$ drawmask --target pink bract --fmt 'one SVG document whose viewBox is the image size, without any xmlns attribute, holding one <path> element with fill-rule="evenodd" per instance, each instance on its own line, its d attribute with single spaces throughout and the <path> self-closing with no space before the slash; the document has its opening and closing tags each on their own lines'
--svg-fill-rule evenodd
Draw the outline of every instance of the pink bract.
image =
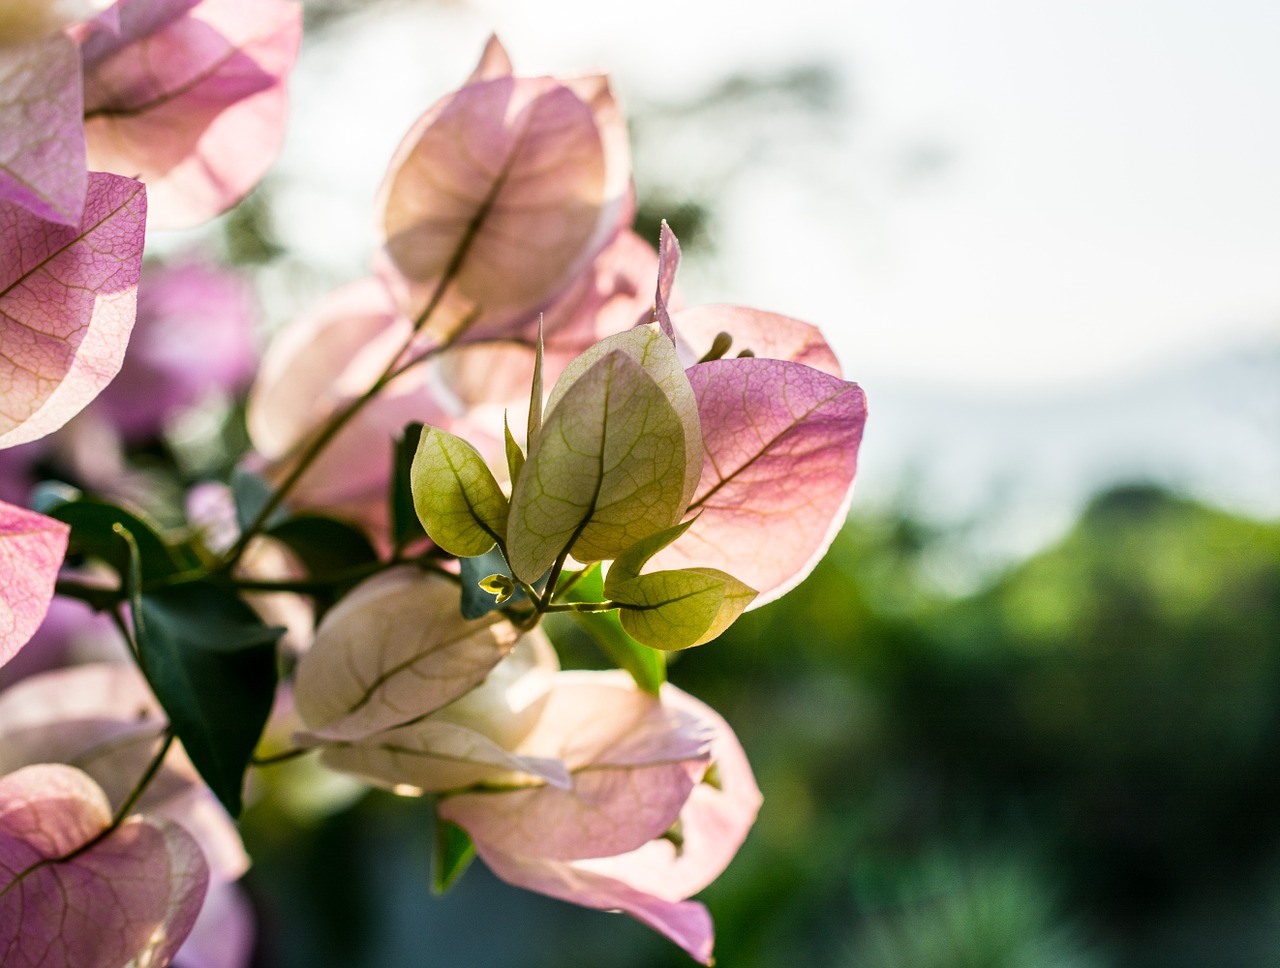
<svg viewBox="0 0 1280 968">
<path fill-rule="evenodd" d="M 0 665 L 6 663 L 34 634 L 47 612 L 53 593 L 58 570 L 65 555 L 70 528 L 66 525 L 34 512 L 0 502 Z"/>
<path fill-rule="evenodd" d="M 324 298 L 318 306 L 283 329 L 268 349 L 249 397 L 247 420 L 255 448 L 267 461 L 264 474 L 276 481 L 288 472 L 299 451 L 330 417 L 368 390 L 413 334 L 410 325 L 397 311 L 384 286 L 373 278 L 347 285 Z M 290 505 L 344 515 L 371 528 L 375 536 L 384 531 L 393 440 L 411 420 L 447 427 L 452 423 L 429 383 L 427 368 L 419 365 L 398 377 L 357 413 L 305 473 L 291 492 Z"/>
<path fill-rule="evenodd" d="M 130 45 L 146 38 L 184 15 L 202 0 L 119 0 L 95 19 L 71 31 L 81 46 L 82 58 L 86 69 L 93 69 L 109 56 Z"/>
<path fill-rule="evenodd" d="M 151 226 L 170 229 L 197 224 L 231 207 L 251 190 L 271 166 L 282 142 L 287 108 L 286 78 L 296 59 L 301 29 L 301 6 L 288 0 L 204 0 L 185 12 L 179 4 L 157 4 L 136 0 L 122 9 L 122 38 L 96 33 L 86 44 L 84 110 L 90 167 L 136 175 L 147 183 L 152 201 Z"/>
<path fill-rule="evenodd" d="M 561 673 L 531 734 L 516 748 L 524 755 L 560 758 L 574 779 L 570 788 L 539 786 L 510 792 L 463 794 L 442 802 L 441 815 L 468 830 L 479 847 L 496 853 L 560 860 L 607 856 L 632 850 L 668 830 L 707 765 L 710 735 L 697 720 L 637 690 L 625 674 Z"/>
<path fill-rule="evenodd" d="M 87 184 L 81 77 L 76 47 L 67 37 L 56 34 L 40 41 L 13 46 L 0 45 L 0 201 L 22 206 L 39 218 L 65 225 L 79 225 L 84 207 Z"/>
<path fill-rule="evenodd" d="M 698 517 L 682 537 L 652 559 L 651 569 L 706 567 L 722 569 L 760 592 L 752 608 L 776 599 L 802 581 L 821 558 L 842 525 L 849 505 L 866 411 L 862 389 L 827 373 L 790 361 L 750 358 L 709 361 L 689 368 L 688 375 L 698 401 L 706 455 L 702 476 L 688 512 Z"/>
<path fill-rule="evenodd" d="M 642 320 L 656 322 L 665 334 L 674 341 L 676 338 L 669 310 L 669 304 L 672 298 L 675 278 L 681 258 L 681 251 L 676 237 L 665 221 L 661 224 L 658 254 L 658 267 L 654 301 L 652 309 L 652 320 Z"/>
<path fill-rule="evenodd" d="M 113 809 L 130 793 L 155 753 L 168 720 L 133 663 L 97 663 L 60 669 L 26 678 L 0 694 L 0 774 L 42 762 L 76 763 L 100 786 Z M 143 812 L 176 821 L 199 842 L 215 881 L 238 879 L 250 865 L 234 823 L 198 776 L 180 745 L 175 744 L 138 806 Z"/>
<path fill-rule="evenodd" d="M 545 309 L 543 385 L 549 390 L 569 363 L 601 339 L 629 328 L 652 307 L 651 285 L 658 263 L 652 247 L 631 231 L 620 232 L 585 271 Z M 434 368 L 443 386 L 466 408 L 467 418 L 495 440 L 500 439 L 504 412 L 517 439 L 523 440 L 534 361 L 536 321 L 508 341 L 466 344 L 449 350 L 439 357 Z M 491 467 L 502 473 L 500 454 Z"/>
<path fill-rule="evenodd" d="M 516 78 L 504 73 L 510 66 L 499 46 L 491 42 L 472 81 L 431 108 L 408 133 L 392 160 L 378 197 L 387 254 L 384 270 L 408 316 L 415 319 L 429 313 L 425 330 L 439 340 L 454 338 L 465 328 L 469 339 L 509 335 L 548 304 L 594 258 L 621 227 L 629 201 L 629 159 L 624 122 L 603 78 L 563 82 L 549 77 Z"/>
<path fill-rule="evenodd" d="M 191 932 L 179 950 L 175 959 L 180 968 L 244 968 L 251 963 L 256 930 L 252 906 L 244 890 L 237 883 L 211 882 L 205 900 Z"/>
<path fill-rule="evenodd" d="M 834 353 L 817 327 L 783 315 L 749 308 L 723 305 L 709 305 L 685 309 L 672 316 L 679 346 L 686 352 L 686 363 L 692 364 L 703 357 L 711 348 L 717 334 L 726 333 L 733 340 L 725 356 L 733 358 L 745 352 L 758 357 L 800 363 L 836 377 L 842 376 L 841 367 Z"/>
<path fill-rule="evenodd" d="M 684 791 L 674 812 L 639 809 L 618 820 L 619 828 L 604 834 L 593 822 L 614 801 L 610 795 L 598 802 L 573 803 L 572 794 L 591 796 L 608 789 L 605 783 L 575 788 L 570 794 L 549 788 L 505 794 L 472 794 L 449 798 L 441 803 L 440 814 L 468 830 L 481 857 L 496 875 L 515 885 L 588 907 L 623 911 L 669 937 L 699 961 L 710 964 L 714 930 L 705 906 L 685 900 L 718 877 L 742 844 L 760 806 L 760 794 L 740 746 L 725 722 L 707 706 L 667 684 L 658 699 L 638 700 L 660 709 L 677 730 L 641 730 L 626 743 L 631 753 L 623 756 L 597 735 L 603 730 L 633 728 L 625 714 L 630 703 L 624 694 L 638 695 L 624 673 L 562 673 L 562 687 L 551 695 L 561 703 L 549 710 L 541 742 L 560 731 L 565 754 L 582 766 L 615 759 L 649 766 L 636 776 L 629 796 L 640 802 L 652 794 L 656 803 L 666 800 L 645 782 L 660 763 L 684 763 L 688 785 L 681 779 L 666 792 Z M 685 844 L 680 852 L 660 835 L 679 820 Z M 536 826 L 528 807 L 540 795 L 547 799 Z M 716 766 L 717 787 L 701 782 L 709 762 Z M 615 852 L 610 849 L 628 834 L 636 841 L 633 847 Z M 698 742 L 699 758 L 680 760 L 694 750 L 689 742 Z M 534 749 L 538 736 L 521 746 Z"/>
<path fill-rule="evenodd" d="M 285 457 L 336 411 L 369 388 L 411 335 L 411 327 L 400 315 L 386 288 L 373 278 L 353 282 L 325 296 L 314 308 L 298 317 L 278 333 L 266 351 L 248 400 L 247 425 L 256 450 L 270 460 Z"/>
<path fill-rule="evenodd" d="M 167 966 L 195 921 L 206 890 L 208 872 L 196 843 L 176 823 L 135 815 L 106 835 L 112 816 L 103 792 L 86 774 L 67 766 L 41 763 L 0 778 L 0 950 L 7 968 L 41 968 L 52 965 L 73 965 L 77 968 L 116 968 L 128 962 Z"/>
<path fill-rule="evenodd" d="M 6 349 L 0 360 L 0 448 L 30 441 L 56 430 L 94 398 L 119 370 L 133 323 L 145 225 L 146 197 L 142 184 L 116 175 L 92 173 L 82 219 L 76 226 L 55 225 L 12 203 L 0 202 L 0 342 Z"/>
</svg>

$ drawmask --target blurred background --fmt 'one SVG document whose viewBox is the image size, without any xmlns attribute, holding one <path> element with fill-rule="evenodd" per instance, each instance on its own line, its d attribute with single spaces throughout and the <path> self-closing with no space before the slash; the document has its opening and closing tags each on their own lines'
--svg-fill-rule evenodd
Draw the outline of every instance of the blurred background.
<svg viewBox="0 0 1280 968">
<path fill-rule="evenodd" d="M 757 827 L 733 867 L 704 896 L 718 924 L 717 962 L 730 968 L 820 965 L 838 968 L 1227 968 L 1280 964 L 1280 144 L 1280 7 L 1262 0 L 1081 0 L 1070 5 L 991 0 L 792 0 L 784 6 L 664 0 L 628 7 L 597 2 L 306 0 L 308 27 L 285 156 L 258 193 L 210 229 L 161 241 L 161 251 L 213 250 L 252 275 L 268 323 L 279 323 L 335 284 L 365 274 L 374 242 L 372 199 L 391 151 L 419 112 L 468 74 L 490 31 L 499 33 L 521 74 L 608 71 L 632 120 L 641 232 L 652 239 L 665 216 L 685 246 L 680 281 L 686 303 L 735 302 L 783 312 L 820 325 L 871 402 L 852 519 L 815 575 L 795 593 L 742 619 L 721 641 L 673 662 L 671 679 L 721 710 L 742 738 L 767 799 Z M 300 763 L 265 780 L 277 788 L 246 816 L 262 968 L 689 965 L 675 948 L 625 918 L 588 912 L 506 888 L 476 864 L 446 898 L 430 897 L 430 806 L 417 801 L 327 788 Z M 568 642 L 569 663 L 599 664 L 586 644 Z"/>
</svg>

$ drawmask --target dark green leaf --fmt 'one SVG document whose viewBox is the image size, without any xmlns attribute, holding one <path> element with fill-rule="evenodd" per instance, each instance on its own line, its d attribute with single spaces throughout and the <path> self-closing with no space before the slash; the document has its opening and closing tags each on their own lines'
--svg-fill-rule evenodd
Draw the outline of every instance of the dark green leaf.
<svg viewBox="0 0 1280 968">
<path fill-rule="evenodd" d="M 79 554 L 103 560 L 126 579 L 130 566 L 129 547 L 115 529 L 118 524 L 131 534 L 138 547 L 139 560 L 138 565 L 142 582 L 147 583 L 164 579 L 182 570 L 182 565 L 161 537 L 154 526 L 136 514 L 111 504 L 93 499 L 82 498 L 53 508 L 48 512 L 54 518 L 70 525 L 69 554 Z"/>
<path fill-rule="evenodd" d="M 475 855 L 475 847 L 470 837 L 465 830 L 448 821 L 437 819 L 435 830 L 435 847 L 432 858 L 432 892 L 438 895 L 446 893 L 469 866 Z"/>
<path fill-rule="evenodd" d="M 175 585 L 144 593 L 135 599 L 133 615 L 139 654 L 144 673 L 196 769 L 234 818 L 240 813 L 244 772 L 271 710 L 277 680 L 275 646 L 284 629 L 268 627 L 231 589 L 205 582 Z"/>
<path fill-rule="evenodd" d="M 274 490 L 262 477 L 237 467 L 232 472 L 230 482 L 238 525 L 241 531 L 246 530 L 256 522 L 258 517 L 271 499 Z M 285 513 L 282 508 L 277 508 L 266 523 L 272 524 L 281 519 Z"/>
<path fill-rule="evenodd" d="M 311 577 L 321 579 L 325 577 L 343 573 L 378 560 L 377 552 L 363 531 L 348 523 L 318 515 L 305 514 L 291 517 L 269 528 L 266 534 L 288 546 L 300 560 Z"/>
<path fill-rule="evenodd" d="M 389 494 L 392 537 L 395 548 L 399 550 L 426 536 L 415 509 L 410 483 L 410 470 L 424 427 L 421 422 L 412 422 L 406 426 L 402 435 L 396 439 L 393 460 L 391 487 Z"/>
</svg>

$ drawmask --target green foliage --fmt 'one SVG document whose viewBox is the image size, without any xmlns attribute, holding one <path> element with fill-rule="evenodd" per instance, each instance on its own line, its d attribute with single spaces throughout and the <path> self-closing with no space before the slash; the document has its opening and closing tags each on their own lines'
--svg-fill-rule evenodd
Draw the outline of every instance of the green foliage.
<svg viewBox="0 0 1280 968">
<path fill-rule="evenodd" d="M 702 644 L 719 636 L 745 609 L 756 596 L 754 590 L 723 572 L 708 567 L 640 574 L 640 570 L 651 557 L 681 536 L 693 522 L 689 521 L 661 531 L 639 541 L 613 562 L 604 585 L 604 594 L 620 606 L 619 619 L 623 629 L 638 641 L 653 648 L 671 651 Z"/>
<path fill-rule="evenodd" d="M 433 427 L 423 430 L 412 464 L 411 475 L 414 506 L 428 536 L 445 551 L 459 557 L 474 557 L 484 554 L 505 538 L 508 507 L 507 499 L 483 459 L 473 446 L 462 439 Z"/>
<path fill-rule="evenodd" d="M 1258 899 L 1279 896 L 1280 706 L 1280 524 L 1252 521 L 1148 489 L 1124 489 L 1098 499 L 1061 543 L 1010 569 L 983 591 L 958 599 L 939 593 L 928 581 L 930 556 L 948 534 L 903 514 L 854 518 L 810 579 L 783 599 L 742 616 L 714 647 L 671 654 L 671 678 L 722 711 L 747 749 L 767 799 L 756 827 L 732 867 L 702 895 L 718 923 L 718 963 L 748 968 L 801 964 L 888 968 L 949 942 L 958 966 L 966 952 L 1031 951 L 1018 965 L 1253 968 L 1268 961 L 1276 934 Z M 422 906 L 379 907 L 360 924 L 388 950 L 419 952 L 424 944 L 465 946 L 465 960 L 441 955 L 442 964 L 519 964 L 542 968 L 595 964 L 624 968 L 689 965 L 684 955 L 613 918 L 540 902 L 470 876 L 428 915 Z M 424 876 L 426 848 L 418 867 L 383 827 L 429 830 L 420 802 L 385 798 L 366 804 L 318 846 L 306 870 L 320 872 L 335 855 L 362 866 L 362 879 L 329 888 L 333 910 L 356 909 L 379 887 L 407 897 Z M 669 657 L 624 637 L 615 613 L 550 614 L 546 617 L 569 665 L 600 665 L 590 645 L 565 630 L 585 629 L 613 661 L 643 681 L 642 661 Z M 254 842 L 255 873 L 264 892 L 293 879 L 298 860 Z M 416 964 L 415 960 L 309 952 L 280 963 L 322 968 Z M 596 568 L 564 598 L 592 602 L 606 597 Z M 483 928 L 498 907 L 513 930 L 489 939 Z M 303 900 L 288 915 L 314 931 Z M 531 949 L 517 925 L 545 941 Z"/>
<path fill-rule="evenodd" d="M 599 360 L 563 390 L 531 448 L 511 498 L 508 556 L 516 577 L 530 582 L 570 552 L 581 561 L 614 559 L 639 539 L 677 522 L 688 501 L 683 495 L 688 452 L 682 418 L 664 390 L 652 376 L 623 351 L 614 350 Z"/>
<path fill-rule="evenodd" d="M 271 710 L 277 681 L 275 646 L 284 629 L 268 627 L 232 590 L 205 581 L 164 587 L 134 596 L 133 619 L 140 665 L 197 770 L 233 817 L 240 813 L 244 772 Z"/>
<path fill-rule="evenodd" d="M 652 647 L 670 651 L 705 643 L 719 636 L 745 609 L 756 596 L 754 590 L 723 572 L 708 567 L 650 573 L 620 582 L 606 581 L 606 592 L 613 601 L 621 605 L 619 616 L 623 628 L 637 640 Z"/>
<path fill-rule="evenodd" d="M 418 539 L 425 537 L 425 533 L 416 511 L 411 484 L 411 471 L 413 459 L 418 449 L 423 430 L 423 424 L 419 422 L 410 422 L 395 442 L 389 493 L 389 514 L 391 537 L 395 548 L 400 551 Z"/>
<path fill-rule="evenodd" d="M 463 829 L 448 821 L 437 818 L 435 825 L 435 848 L 432 854 L 432 892 L 438 895 L 445 894 L 468 868 L 475 857 L 475 847 L 469 835 Z"/>
<path fill-rule="evenodd" d="M 89 498 L 81 498 L 56 506 L 47 513 L 71 526 L 68 555 L 81 555 L 103 561 L 124 577 L 130 570 L 130 548 L 117 529 L 121 527 L 129 532 L 137 546 L 141 581 L 145 583 L 162 580 L 182 570 L 184 564 L 164 541 L 156 527 L 135 513 L 105 502 Z"/>
<path fill-rule="evenodd" d="M 908 877 L 907 896 L 889 910 L 870 917 L 846 963 L 849 968 L 1094 968 L 1101 963 L 1064 923 L 1050 884 L 1024 865 L 992 863 L 964 864 L 944 860 Z"/>
<path fill-rule="evenodd" d="M 230 484 L 234 503 L 237 526 L 242 531 L 249 529 L 271 500 L 273 490 L 270 484 L 258 475 L 238 467 L 231 472 Z M 283 510 L 277 509 L 269 523 L 280 520 L 285 516 Z"/>
<path fill-rule="evenodd" d="M 377 561 L 378 556 L 369 539 L 359 528 L 345 522 L 315 514 L 303 514 L 287 518 L 264 532 L 290 548 L 313 578 L 320 579 L 338 577 Z"/>
</svg>

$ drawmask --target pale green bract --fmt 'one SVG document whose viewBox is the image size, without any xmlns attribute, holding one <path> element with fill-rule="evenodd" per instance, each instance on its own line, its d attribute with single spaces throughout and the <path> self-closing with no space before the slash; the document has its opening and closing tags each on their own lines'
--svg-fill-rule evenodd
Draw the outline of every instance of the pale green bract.
<svg viewBox="0 0 1280 968">
<path fill-rule="evenodd" d="M 609 350 L 584 369 L 572 364 L 558 383 L 550 407 L 513 489 L 508 527 L 508 560 L 516 577 L 531 583 L 567 553 L 584 562 L 615 559 L 639 540 L 678 521 L 688 504 L 690 464 L 703 462 L 699 433 L 691 446 L 685 423 L 666 388 L 626 351 Z M 686 378 L 682 389 L 693 397 Z"/>
<path fill-rule="evenodd" d="M 692 499 L 702 473 L 703 455 L 701 424 L 696 397 L 672 340 L 655 325 L 649 324 L 633 328 L 606 338 L 592 346 L 567 365 L 547 402 L 548 411 L 554 408 L 576 380 L 592 366 L 610 352 L 620 351 L 625 353 L 641 366 L 659 385 L 678 414 L 684 432 L 687 460 L 685 471 L 683 501 L 686 506 Z"/>
<path fill-rule="evenodd" d="M 651 557 L 681 536 L 693 522 L 687 521 L 641 540 L 613 563 L 604 585 L 605 594 L 619 607 L 619 619 L 624 629 L 639 642 L 654 648 L 671 651 L 705 643 L 717 637 L 737 619 L 756 596 L 756 591 L 723 571 L 709 568 L 698 568 L 664 571 L 641 576 L 640 570 Z"/>
<path fill-rule="evenodd" d="M 415 510 L 428 536 L 447 553 L 460 557 L 474 557 L 485 553 L 505 537 L 508 507 L 507 500 L 489 468 L 474 447 L 462 439 L 436 428 L 424 428 L 411 468 L 411 485 Z"/>
<path fill-rule="evenodd" d="M 756 596 L 756 591 L 724 572 L 708 568 L 689 569 L 657 572 L 614 583 L 606 581 L 606 592 L 619 609 L 619 619 L 626 632 L 643 644 L 666 651 L 678 650 L 705 643 L 717 637 L 737 619 Z"/>
</svg>

